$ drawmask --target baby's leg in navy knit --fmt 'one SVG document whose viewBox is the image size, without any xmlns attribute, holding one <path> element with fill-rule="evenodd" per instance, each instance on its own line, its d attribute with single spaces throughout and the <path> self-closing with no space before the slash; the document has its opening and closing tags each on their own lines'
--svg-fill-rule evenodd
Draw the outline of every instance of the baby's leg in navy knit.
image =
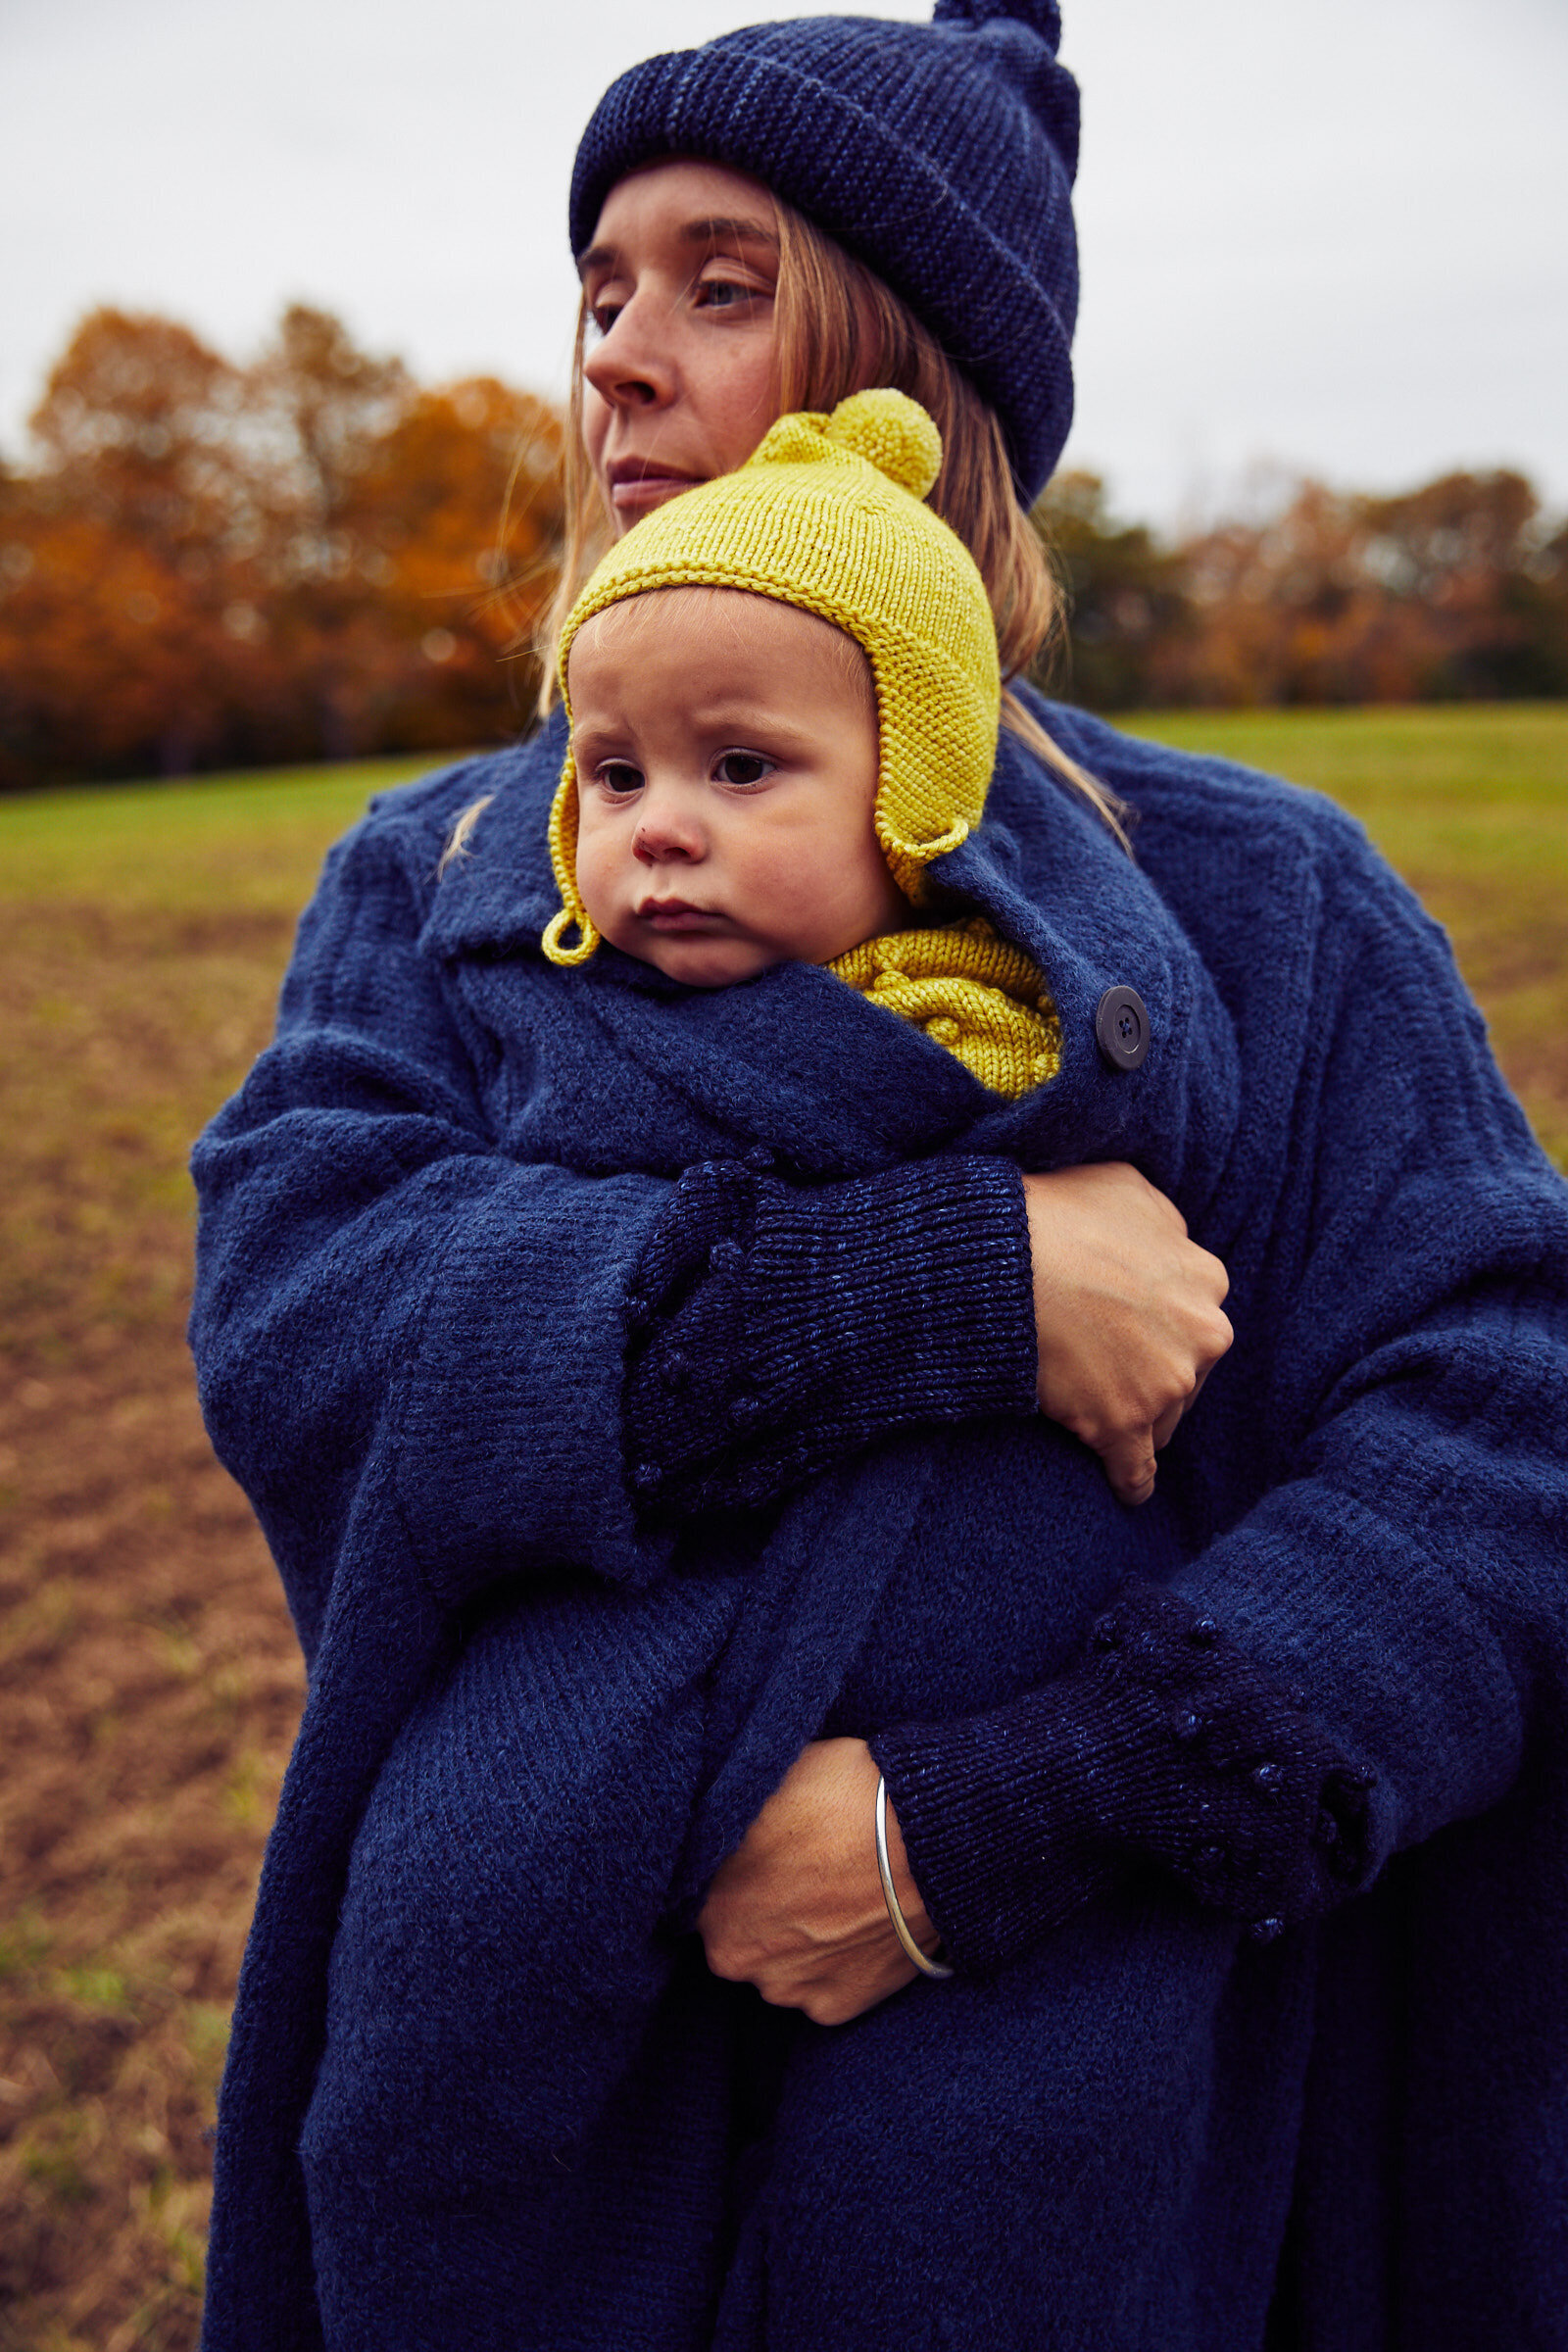
<svg viewBox="0 0 1568 2352">
<path fill-rule="evenodd" d="M 1181 2352 L 1261 2342 L 1288 2210 L 1310 2024 L 1313 1949 L 1310 1937 L 1263 1947 L 1158 1895 L 1098 1907 L 992 1982 L 917 1983 L 845 2029 L 804 2028 L 793 2052 L 766 2175 L 735 2263 L 714 2352 L 854 2352 L 893 2343 L 926 2352 Z"/>
</svg>

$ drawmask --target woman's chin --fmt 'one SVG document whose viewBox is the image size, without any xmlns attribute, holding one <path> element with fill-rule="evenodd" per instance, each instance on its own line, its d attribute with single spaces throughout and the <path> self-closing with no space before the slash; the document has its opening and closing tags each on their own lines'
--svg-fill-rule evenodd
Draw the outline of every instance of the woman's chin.
<svg viewBox="0 0 1568 2352">
<path fill-rule="evenodd" d="M 626 487 L 618 494 L 612 492 L 607 497 L 614 537 L 620 539 L 645 515 L 696 485 L 694 479 L 682 477 L 660 477 L 655 481 Z"/>
</svg>

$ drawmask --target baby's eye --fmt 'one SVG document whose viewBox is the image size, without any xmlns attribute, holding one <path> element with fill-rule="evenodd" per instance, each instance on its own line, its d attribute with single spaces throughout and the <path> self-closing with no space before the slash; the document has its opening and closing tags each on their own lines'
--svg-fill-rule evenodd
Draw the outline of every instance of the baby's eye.
<svg viewBox="0 0 1568 2352">
<path fill-rule="evenodd" d="M 775 763 L 760 756 L 742 751 L 731 751 L 721 756 L 715 766 L 714 774 L 717 781 L 731 786 L 744 788 L 757 785 L 772 772 Z"/>
<path fill-rule="evenodd" d="M 630 762 L 609 761 L 601 764 L 595 771 L 596 780 L 612 795 L 625 796 L 640 790 L 644 781 L 643 773 Z"/>
</svg>

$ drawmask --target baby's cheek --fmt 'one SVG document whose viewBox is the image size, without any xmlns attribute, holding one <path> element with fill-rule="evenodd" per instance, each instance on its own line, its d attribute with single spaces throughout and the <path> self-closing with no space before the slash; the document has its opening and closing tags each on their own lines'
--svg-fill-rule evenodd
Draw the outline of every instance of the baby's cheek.
<svg viewBox="0 0 1568 2352">
<path fill-rule="evenodd" d="M 578 890 L 589 915 L 603 932 L 624 895 L 623 887 L 616 889 L 626 858 L 623 848 L 612 829 L 608 827 L 588 804 L 581 812 L 575 861 Z"/>
<path fill-rule="evenodd" d="M 787 895 L 796 943 L 790 951 L 808 960 L 825 962 L 884 931 L 900 928 L 907 917 L 907 906 L 895 885 L 873 838 L 844 838 L 817 845 L 781 882 L 781 897 Z"/>
</svg>

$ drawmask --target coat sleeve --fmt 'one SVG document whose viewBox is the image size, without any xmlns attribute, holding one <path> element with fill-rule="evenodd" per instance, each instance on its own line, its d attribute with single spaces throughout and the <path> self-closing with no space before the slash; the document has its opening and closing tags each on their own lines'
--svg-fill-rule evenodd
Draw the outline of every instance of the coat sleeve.
<svg viewBox="0 0 1568 2352">
<path fill-rule="evenodd" d="M 898 1727 L 874 1742 L 926 1903 L 961 1963 L 985 1969 L 1027 1947 L 1118 1874 L 1154 1865 L 1203 1902 L 1269 1934 L 1371 1883 L 1386 1857 L 1497 1802 L 1533 1765 L 1568 1706 L 1568 1189 L 1546 1163 L 1497 1074 L 1444 940 L 1363 844 L 1343 834 L 1336 842 L 1295 1044 L 1280 1025 L 1251 1044 L 1288 1068 L 1287 1112 L 1269 1147 L 1281 1172 L 1259 1271 L 1238 1312 L 1238 1347 L 1177 1441 L 1245 1471 L 1249 1451 L 1259 1465 L 1252 1503 L 1186 1565 L 1168 1595 L 1127 1594 L 1070 1672 L 1000 1712 L 952 1724 Z"/>
<path fill-rule="evenodd" d="M 437 970 L 417 950 L 422 911 L 403 826 L 373 814 L 331 853 L 285 979 L 274 1042 L 196 1146 L 192 1162 L 200 1212 L 191 1334 L 205 1417 L 217 1451 L 250 1496 L 276 1557 L 307 1653 L 313 1651 L 363 1480 L 379 1481 L 435 1593 L 454 1604 L 500 1573 L 572 1562 L 634 1583 L 659 1572 L 661 1550 L 638 1531 L 619 1476 L 618 1373 L 626 1279 L 665 1190 L 635 1176 L 590 1183 L 500 1152 L 482 1110 L 475 1054 Z"/>
<path fill-rule="evenodd" d="M 1006 1159 L 956 1153 L 828 1186 L 794 1187 L 734 1162 L 689 1169 L 637 1267 L 625 1404 L 633 1485 L 651 1524 L 769 1500 L 891 1430 L 997 1414 L 1035 1413 L 1037 1363 L 1030 1243 L 1020 1173 Z"/>
<path fill-rule="evenodd" d="M 433 1595 L 452 1607 L 501 1576 L 576 1568 L 636 1585 L 666 1567 L 681 1514 L 710 1498 L 700 1483 L 672 1491 L 694 1458 L 711 1468 L 711 1431 L 694 1438 L 694 1397 L 658 1351 L 629 1481 L 624 1402 L 628 1339 L 643 1365 L 652 1301 L 682 1291 L 694 1250 L 709 1278 L 701 1354 L 712 1413 L 737 1484 L 729 1499 L 764 1505 L 813 1468 L 913 1419 L 1033 1404 L 1027 1244 L 1016 1173 L 986 1158 L 905 1174 L 890 1226 L 887 1179 L 796 1189 L 734 1167 L 694 1171 L 677 1185 L 644 1174 L 585 1177 L 554 1164 L 521 1164 L 497 1145 L 478 1081 L 487 1041 L 466 1033 L 462 1003 L 418 946 L 431 832 L 374 814 L 331 854 L 284 984 L 276 1039 L 192 1155 L 201 1214 L 191 1336 L 207 1423 L 218 1452 L 250 1496 L 278 1561 L 307 1654 L 314 1652 L 339 1556 L 368 1480 L 393 1504 Z M 881 1318 L 878 1375 L 845 1410 L 844 1373 L 864 1339 L 867 1287 L 886 1296 L 889 1249 L 909 1261 L 901 1315 Z M 935 1351 L 927 1319 L 968 1294 L 977 1257 L 993 1274 Z M 791 1445 L 773 1444 L 773 1404 L 787 1396 Z M 737 1323 L 731 1260 L 755 1303 Z M 789 1336 L 804 1317 L 811 1347 Z"/>
</svg>

